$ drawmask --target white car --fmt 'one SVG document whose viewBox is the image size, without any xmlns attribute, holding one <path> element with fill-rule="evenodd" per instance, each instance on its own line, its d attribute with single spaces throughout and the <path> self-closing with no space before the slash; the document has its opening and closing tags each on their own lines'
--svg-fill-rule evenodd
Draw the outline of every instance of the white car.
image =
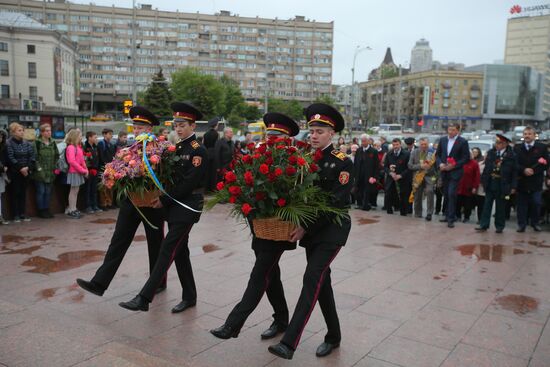
<svg viewBox="0 0 550 367">
<path fill-rule="evenodd" d="M 492 148 L 494 144 L 494 140 L 474 140 L 468 142 L 470 150 L 473 148 L 479 148 L 481 151 L 483 156 L 485 156 L 488 150 Z"/>
</svg>

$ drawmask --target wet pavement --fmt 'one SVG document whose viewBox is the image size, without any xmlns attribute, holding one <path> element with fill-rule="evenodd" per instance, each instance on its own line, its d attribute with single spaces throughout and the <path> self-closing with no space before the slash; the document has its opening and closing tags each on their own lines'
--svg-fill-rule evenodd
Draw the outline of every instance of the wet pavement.
<svg viewBox="0 0 550 367">
<path fill-rule="evenodd" d="M 254 261 L 247 229 L 228 216 L 228 208 L 223 206 L 206 213 L 190 234 L 190 248 L 198 292 L 197 306 L 175 316 L 169 309 L 179 302 L 181 291 L 175 268 L 170 270 L 167 291 L 157 296 L 148 312 L 132 312 L 119 307 L 117 303 L 133 298 L 147 278 L 148 261 L 144 231 L 140 228 L 115 278 L 103 298 L 86 293 L 75 284 L 76 277 L 90 279 L 101 262 L 114 227 L 116 212 L 111 211 L 74 220 L 59 215 L 53 220 L 39 220 L 0 227 L 0 366 L 284 366 L 357 366 L 361 367 L 430 366 L 550 366 L 550 236 L 548 231 L 516 233 L 514 223 L 509 223 L 503 234 L 474 232 L 475 224 L 458 224 L 451 231 L 435 217 L 433 222 L 374 211 L 351 211 L 354 223 L 350 239 L 333 264 L 332 280 L 342 329 L 342 346 L 323 360 L 315 357 L 315 349 L 323 340 L 325 326 L 319 307 L 315 309 L 292 361 L 280 360 L 266 351 L 274 341 L 260 341 L 260 333 L 270 325 L 272 311 L 266 297 L 244 326 L 238 338 L 224 341 L 211 336 L 207 330 L 221 325 L 242 294 Z M 285 252 L 280 263 L 289 308 L 293 310 L 300 290 L 305 261 L 304 250 Z"/>
</svg>

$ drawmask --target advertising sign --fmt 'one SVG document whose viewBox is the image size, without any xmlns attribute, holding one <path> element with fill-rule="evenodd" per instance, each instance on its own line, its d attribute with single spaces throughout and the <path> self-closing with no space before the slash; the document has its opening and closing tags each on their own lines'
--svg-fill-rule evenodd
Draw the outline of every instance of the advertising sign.
<svg viewBox="0 0 550 367">
<path fill-rule="evenodd" d="M 55 101 L 62 101 L 62 69 L 61 52 L 61 48 L 57 47 L 54 52 L 54 75 Z"/>
<path fill-rule="evenodd" d="M 425 115 L 429 114 L 430 98 L 430 88 L 429 86 L 425 86 L 424 88 L 423 95 L 423 107 L 422 114 Z"/>
</svg>

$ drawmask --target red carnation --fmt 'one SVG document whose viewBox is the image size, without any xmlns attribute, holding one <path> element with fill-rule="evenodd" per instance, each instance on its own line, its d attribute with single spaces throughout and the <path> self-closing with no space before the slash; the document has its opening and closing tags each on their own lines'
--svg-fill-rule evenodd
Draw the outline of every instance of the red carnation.
<svg viewBox="0 0 550 367">
<path fill-rule="evenodd" d="M 282 207 L 286 205 L 286 200 L 283 198 L 279 198 L 277 201 L 277 205 L 280 207 Z"/>
<path fill-rule="evenodd" d="M 312 162 L 309 167 L 309 171 L 312 173 L 317 172 L 319 168 L 316 164 Z"/>
<path fill-rule="evenodd" d="M 247 145 L 247 149 L 250 151 L 254 150 L 255 146 L 255 144 L 251 142 L 252 143 L 248 143 Z"/>
<path fill-rule="evenodd" d="M 242 161 L 246 164 L 252 164 L 253 160 L 251 156 L 247 154 L 242 157 Z"/>
<path fill-rule="evenodd" d="M 226 172 L 224 178 L 226 183 L 232 183 L 236 181 L 237 177 L 234 172 L 230 171 L 228 172 Z"/>
<path fill-rule="evenodd" d="M 286 147 L 283 145 L 277 145 L 276 148 L 278 150 L 284 150 Z"/>
<path fill-rule="evenodd" d="M 307 164 L 305 163 L 307 163 L 305 159 L 301 157 L 300 156 L 297 160 L 297 162 L 299 166 L 303 166 Z"/>
<path fill-rule="evenodd" d="M 255 195 L 256 201 L 261 201 L 265 200 L 265 199 L 267 196 L 265 192 L 257 192 Z"/>
<path fill-rule="evenodd" d="M 298 159 L 296 156 L 292 155 L 290 155 L 288 160 L 291 165 L 295 165 L 297 163 Z"/>
<path fill-rule="evenodd" d="M 89 171 L 90 175 L 94 177 L 97 176 L 97 170 L 95 169 L 90 169 Z"/>
<path fill-rule="evenodd" d="M 275 141 L 278 142 L 284 142 L 285 140 L 285 138 L 281 137 L 276 137 Z"/>
<path fill-rule="evenodd" d="M 288 146 L 286 150 L 288 154 L 292 154 L 296 152 L 297 150 L 297 148 L 292 146 L 289 147 Z"/>
<path fill-rule="evenodd" d="M 221 181 L 217 183 L 216 188 L 219 191 L 223 190 L 224 186 L 225 186 L 223 182 Z"/>
<path fill-rule="evenodd" d="M 261 144 L 258 148 L 257 151 L 262 154 L 264 154 L 266 152 L 267 148 L 265 144 Z"/>
<path fill-rule="evenodd" d="M 241 188 L 238 186 L 230 186 L 228 190 L 231 195 L 235 196 L 239 196 L 242 192 Z"/>
<path fill-rule="evenodd" d="M 244 215 L 247 216 L 248 216 L 248 215 L 252 209 L 252 207 L 247 203 L 246 203 L 242 205 L 241 209 Z"/>
<path fill-rule="evenodd" d="M 322 150 L 316 150 L 315 155 L 314 153 L 313 159 L 316 163 L 317 162 L 322 159 L 323 155 Z"/>
<path fill-rule="evenodd" d="M 272 157 L 268 157 L 265 161 L 265 164 L 270 165 L 274 164 L 272 163 L 274 162 Z"/>
<path fill-rule="evenodd" d="M 456 165 L 456 160 L 452 157 L 448 157 L 447 160 L 447 164 L 455 166 L 453 165 Z"/>
<path fill-rule="evenodd" d="M 254 178 L 252 172 L 248 171 L 247 170 L 244 174 L 244 180 L 247 186 L 253 186 L 254 182 Z"/>
<path fill-rule="evenodd" d="M 287 166 L 286 169 L 286 173 L 288 176 L 292 176 L 293 175 L 296 173 L 296 169 L 292 166 Z"/>
<path fill-rule="evenodd" d="M 176 147 L 175 145 L 171 145 L 167 148 L 168 152 L 174 152 L 176 151 Z"/>
<path fill-rule="evenodd" d="M 268 174 L 268 178 L 269 182 L 274 182 L 276 180 L 277 176 L 272 172 Z"/>
<path fill-rule="evenodd" d="M 268 165 L 264 163 L 265 164 L 261 164 L 259 168 L 260 173 L 264 174 L 265 175 L 269 173 L 269 167 Z"/>
<path fill-rule="evenodd" d="M 253 155 L 252 158 L 252 159 L 256 160 L 260 158 L 261 156 L 261 154 L 257 153 Z"/>
<path fill-rule="evenodd" d="M 266 157 L 271 157 L 272 156 L 272 152 L 270 151 L 266 151 L 265 154 Z"/>
<path fill-rule="evenodd" d="M 273 146 L 275 143 L 275 139 L 273 138 L 268 138 L 267 142 L 265 143 L 269 146 Z"/>
<path fill-rule="evenodd" d="M 273 171 L 275 172 L 273 172 L 276 177 L 281 176 L 283 174 L 283 170 L 279 167 L 278 167 Z"/>
<path fill-rule="evenodd" d="M 233 204 L 236 202 L 236 197 L 232 196 L 231 196 L 228 201 Z"/>
<path fill-rule="evenodd" d="M 305 142 L 298 140 L 296 140 L 296 146 L 299 148 L 303 148 L 307 147 L 308 144 Z"/>
</svg>

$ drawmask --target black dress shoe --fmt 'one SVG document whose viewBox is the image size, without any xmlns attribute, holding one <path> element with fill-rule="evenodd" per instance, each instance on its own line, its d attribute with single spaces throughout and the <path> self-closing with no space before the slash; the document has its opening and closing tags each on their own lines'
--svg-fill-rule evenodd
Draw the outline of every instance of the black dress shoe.
<svg viewBox="0 0 550 367">
<path fill-rule="evenodd" d="M 474 229 L 479 232 L 483 232 L 487 231 L 487 228 L 485 227 L 478 227 Z"/>
<path fill-rule="evenodd" d="M 196 306 L 196 300 L 184 300 L 182 301 L 174 307 L 172 308 L 171 312 L 174 313 L 179 313 L 184 311 L 189 308 Z"/>
<path fill-rule="evenodd" d="M 449 227 L 447 228 L 454 228 L 455 227 L 454 222 L 449 221 L 447 226 Z"/>
<path fill-rule="evenodd" d="M 503 233 L 503 228 L 497 228 L 495 232 L 498 233 Z"/>
<path fill-rule="evenodd" d="M 290 360 L 293 358 L 294 351 L 289 347 L 282 343 L 277 343 L 279 344 L 269 346 L 268 349 L 269 352 L 281 358 L 287 359 Z"/>
<path fill-rule="evenodd" d="M 387 210 L 387 214 L 393 214 L 394 213 L 393 210 Z"/>
<path fill-rule="evenodd" d="M 444 223 L 448 222 L 448 220 L 446 219 L 440 219 L 439 222 Z"/>
<path fill-rule="evenodd" d="M 525 227 L 519 227 L 516 231 L 516 232 L 521 233 L 525 232 Z"/>
<path fill-rule="evenodd" d="M 131 300 L 127 302 L 122 302 L 118 305 L 126 309 L 134 311 L 148 311 L 149 309 L 149 301 L 144 298 L 140 295 L 137 295 Z"/>
<path fill-rule="evenodd" d="M 331 344 L 333 343 L 322 342 L 324 343 L 320 344 L 316 351 L 316 356 L 319 357 L 323 357 L 329 355 L 334 349 L 338 348 L 340 344 L 339 343 Z"/>
<path fill-rule="evenodd" d="M 158 294 L 165 291 L 167 288 L 167 286 L 166 285 L 162 285 L 160 286 L 156 289 L 155 294 Z"/>
<path fill-rule="evenodd" d="M 264 340 L 273 338 L 279 334 L 279 333 L 283 333 L 286 329 L 286 327 L 283 327 L 276 323 L 273 323 L 270 327 L 261 334 L 261 339 Z"/>
<path fill-rule="evenodd" d="M 210 333 L 218 338 L 222 339 L 237 338 L 239 334 L 240 330 L 236 329 L 234 329 L 231 327 L 224 324 L 224 325 L 215 329 L 210 330 Z"/>
<path fill-rule="evenodd" d="M 102 288 L 98 285 L 90 281 L 87 281 L 83 279 L 79 278 L 77 278 L 76 283 L 83 289 L 91 293 L 101 297 L 104 293 L 104 289 Z"/>
<path fill-rule="evenodd" d="M 432 219 L 432 215 L 430 214 L 428 214 L 425 219 L 427 221 L 431 221 Z"/>
<path fill-rule="evenodd" d="M 539 225 L 535 225 L 533 226 L 532 226 L 534 231 L 539 232 L 542 230 L 540 226 Z"/>
</svg>

